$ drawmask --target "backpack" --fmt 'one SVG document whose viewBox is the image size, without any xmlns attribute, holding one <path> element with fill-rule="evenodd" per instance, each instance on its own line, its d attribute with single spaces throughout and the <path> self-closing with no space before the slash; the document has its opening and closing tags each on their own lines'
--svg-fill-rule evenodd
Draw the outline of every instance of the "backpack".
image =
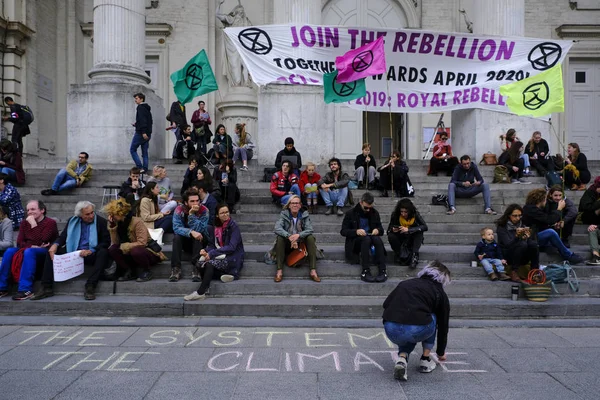
<svg viewBox="0 0 600 400">
<path fill-rule="evenodd" d="M 497 165 L 494 169 L 494 176 L 493 183 L 510 183 L 510 178 L 508 170 L 504 165 Z"/>
<path fill-rule="evenodd" d="M 574 292 L 578 292 L 580 287 L 580 283 L 575 272 L 568 262 L 566 261 L 561 264 L 551 264 L 547 266 L 544 270 L 546 276 L 546 280 L 550 282 L 553 289 L 555 293 L 559 294 L 558 290 L 556 289 L 555 284 L 566 283 L 568 284 L 570 289 Z"/>
<path fill-rule="evenodd" d="M 272 176 L 277 172 L 277 168 L 270 167 L 266 167 L 263 171 L 263 175 L 262 182 L 271 182 Z"/>
<path fill-rule="evenodd" d="M 433 205 L 442 205 L 448 207 L 449 207 L 447 195 L 443 194 L 440 194 L 432 196 L 431 203 Z"/>
<path fill-rule="evenodd" d="M 21 109 L 23 112 L 23 119 L 25 123 L 25 124 L 30 125 L 34 120 L 34 116 L 32 111 L 30 107 L 26 105 L 21 105 Z"/>
<path fill-rule="evenodd" d="M 554 185 L 562 185 L 561 175 L 558 172 L 554 171 L 550 171 L 546 173 L 546 177 L 547 185 L 548 187 L 552 187 Z"/>
</svg>

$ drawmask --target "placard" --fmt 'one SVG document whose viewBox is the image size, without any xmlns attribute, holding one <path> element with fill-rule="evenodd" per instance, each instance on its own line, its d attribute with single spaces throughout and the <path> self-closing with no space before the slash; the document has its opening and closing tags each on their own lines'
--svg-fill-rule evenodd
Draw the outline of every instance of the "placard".
<svg viewBox="0 0 600 400">
<path fill-rule="evenodd" d="M 53 265 L 54 273 L 54 281 L 59 282 L 68 280 L 83 274 L 84 270 L 84 259 L 80 255 L 80 251 L 74 251 L 76 252 L 67 253 L 63 255 L 54 255 Z"/>
</svg>

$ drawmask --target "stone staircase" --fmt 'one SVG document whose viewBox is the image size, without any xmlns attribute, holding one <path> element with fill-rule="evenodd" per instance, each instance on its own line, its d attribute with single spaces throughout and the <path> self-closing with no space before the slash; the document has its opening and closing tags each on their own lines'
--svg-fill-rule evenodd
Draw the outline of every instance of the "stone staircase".
<svg viewBox="0 0 600 400">
<path fill-rule="evenodd" d="M 324 250 L 327 259 L 318 261 L 317 268 L 323 282 L 315 283 L 308 279 L 308 268 L 284 269 L 284 279 L 279 285 L 272 281 L 276 268 L 261 261 L 274 241 L 273 227 L 280 209 L 271 203 L 267 183 L 260 182 L 263 168 L 251 160 L 249 172 L 237 171 L 243 200 L 236 206 L 238 213 L 232 217 L 240 224 L 246 252 L 246 260 L 241 279 L 227 284 L 216 281 L 211 284 L 210 296 L 202 302 L 183 302 L 183 296 L 195 290 L 199 284 L 190 281 L 191 264 L 184 262 L 184 278 L 176 283 L 166 282 L 170 271 L 169 260 L 153 268 L 154 279 L 148 283 L 101 281 L 95 301 L 83 301 L 85 275 L 68 282 L 54 284 L 56 296 L 40 301 L 16 302 L 6 298 L 0 299 L 0 315 L 50 315 L 96 317 L 170 317 L 193 316 L 202 318 L 215 317 L 226 320 L 271 318 L 302 321 L 309 325 L 331 320 L 377 320 L 381 317 L 383 300 L 399 281 L 415 276 L 417 272 L 393 264 L 393 254 L 384 237 L 388 252 L 388 282 L 367 284 L 359 280 L 360 266 L 345 263 L 343 248 L 344 238 L 339 235 L 342 217 L 323 215 L 324 207 L 311 217 L 316 233 L 318 247 Z M 421 252 L 420 268 L 433 258 L 444 262 L 452 271 L 453 283 L 447 287 L 454 319 L 600 318 L 600 267 L 580 265 L 575 268 L 582 284 L 579 293 L 570 293 L 564 285 L 558 285 L 563 295 L 554 295 L 547 303 L 534 303 L 525 300 L 522 292 L 518 302 L 510 300 L 511 282 L 489 282 L 481 268 L 470 268 L 475 243 L 480 239 L 479 230 L 486 226 L 492 227 L 496 217 L 482 214 L 482 196 L 471 199 L 457 199 L 457 215 L 447 216 L 444 207 L 430 205 L 431 195 L 446 192 L 449 177 L 426 177 L 426 161 L 409 161 L 410 176 L 417 193 L 413 200 L 429 226 Z M 103 185 L 121 183 L 128 175 L 129 165 L 96 165 L 93 180 L 73 193 L 43 198 L 48 206 L 48 215 L 57 219 L 61 231 L 72 214 L 76 201 L 89 199 L 100 208 Z M 65 164 L 26 159 L 27 185 L 18 189 L 24 201 L 40 197 L 40 190 L 48 187 L 58 169 Z M 531 185 L 509 184 L 492 184 L 492 205 L 499 214 L 511 203 L 523 203 L 526 195 L 531 189 L 544 186 L 545 179 L 536 176 Z M 585 226 L 576 225 L 571 249 L 587 258 L 589 254 Z M 375 204 L 386 228 L 397 198 L 380 198 L 377 192 Z M 186 167 L 163 160 L 177 194 Z M 485 180 L 491 183 L 494 167 L 480 167 Z M 541 254 L 542 264 L 560 260 L 557 254 Z M 165 235 L 164 253 L 170 258 L 172 235 Z M 577 204 L 583 192 L 567 192 L 567 196 Z M 600 163 L 592 163 L 592 172 L 600 172 Z M 351 162 L 344 162 L 346 170 L 352 170 Z M 364 191 L 354 190 L 356 200 Z"/>
</svg>

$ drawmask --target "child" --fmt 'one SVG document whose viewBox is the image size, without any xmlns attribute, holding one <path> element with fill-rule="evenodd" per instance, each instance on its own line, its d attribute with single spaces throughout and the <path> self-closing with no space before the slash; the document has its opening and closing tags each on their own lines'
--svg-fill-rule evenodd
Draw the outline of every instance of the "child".
<svg viewBox="0 0 600 400">
<path fill-rule="evenodd" d="M 317 214 L 316 205 L 317 207 L 318 194 L 318 190 L 317 183 L 322 177 L 315 171 L 316 167 L 314 163 L 308 161 L 306 170 L 301 173 L 299 186 L 303 199 L 303 203 L 308 206 L 309 213 Z"/>
<path fill-rule="evenodd" d="M 511 279 L 504 271 L 504 266 L 506 262 L 502 255 L 501 250 L 495 240 L 493 229 L 485 227 L 480 232 L 482 239 L 477 245 L 474 253 L 478 258 L 490 280 L 495 281 L 499 279 L 505 281 Z M 497 276 L 494 271 L 494 265 L 498 274 Z"/>
</svg>

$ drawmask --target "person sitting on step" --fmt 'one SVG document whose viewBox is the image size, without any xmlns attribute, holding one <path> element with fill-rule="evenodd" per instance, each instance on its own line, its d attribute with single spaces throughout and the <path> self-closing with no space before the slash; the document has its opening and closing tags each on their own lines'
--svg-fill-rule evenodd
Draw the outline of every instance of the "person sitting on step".
<svg viewBox="0 0 600 400">
<path fill-rule="evenodd" d="M 33 296 L 33 285 L 37 269 L 42 266 L 49 247 L 58 238 L 58 231 L 56 221 L 46 216 L 47 210 L 43 201 L 31 200 L 27 204 L 27 218 L 21 222 L 17 240 L 17 247 L 11 247 L 6 250 L 0 264 L 0 298 L 8 295 L 8 282 L 11 274 L 14 281 L 18 283 L 18 291 L 12 298 L 16 300 L 26 300 Z"/>
<path fill-rule="evenodd" d="M 449 210 L 447 214 L 452 215 L 456 213 L 455 198 L 471 198 L 480 193 L 483 193 L 484 205 L 484 214 L 493 215 L 497 214 L 491 207 L 491 194 L 489 184 L 485 182 L 474 162 L 473 163 L 468 155 L 463 155 L 460 159 L 460 164 L 455 168 L 450 182 L 448 186 L 448 200 Z"/>
<path fill-rule="evenodd" d="M 342 171 L 341 161 L 336 157 L 330 159 L 328 163 L 330 170 L 318 181 L 319 191 L 324 201 L 327 208 L 325 215 L 329 215 L 335 212 L 339 216 L 345 215 L 344 214 L 343 208 L 349 195 L 349 190 L 348 185 L 350 181 L 350 178 L 348 174 Z"/>
<path fill-rule="evenodd" d="M 528 156 L 532 167 L 536 169 L 541 176 L 545 176 L 547 172 L 554 171 L 554 163 L 550 157 L 550 152 L 548 142 L 542 138 L 541 132 L 534 131 L 530 140 L 525 147 L 525 152 Z"/>
<path fill-rule="evenodd" d="M 192 181 L 191 187 L 197 187 L 197 182 L 204 182 L 206 185 L 206 190 L 217 200 L 217 204 L 222 202 L 222 197 L 219 185 L 214 182 L 212 174 L 206 166 L 200 166 L 197 170 L 196 176 L 196 180 Z"/>
<path fill-rule="evenodd" d="M 583 262 L 582 258 L 565 247 L 558 234 L 553 228 L 556 223 L 560 222 L 562 217 L 561 212 L 566 207 L 566 203 L 563 199 L 559 201 L 555 210 L 546 214 L 545 209 L 547 201 L 547 196 L 546 189 L 535 189 L 529 192 L 526 199 L 526 204 L 523 208 L 523 223 L 527 226 L 531 227 L 532 235 L 536 240 L 540 248 L 550 246 L 556 248 L 564 260 L 568 260 L 572 264 L 577 264 Z"/>
<path fill-rule="evenodd" d="M 513 184 L 529 184 L 532 183 L 523 178 L 524 172 L 524 160 L 520 157 L 523 149 L 523 142 L 515 141 L 512 146 L 501 154 L 498 160 L 498 165 L 502 165 L 506 167 Z"/>
<path fill-rule="evenodd" d="M 195 158 L 188 161 L 188 168 L 186 168 L 184 175 L 181 189 L 179 194 L 183 194 L 191 185 L 197 178 L 197 174 L 199 166 L 198 167 L 198 162 Z"/>
<path fill-rule="evenodd" d="M 158 200 L 158 196 L 160 192 L 160 188 L 156 182 L 149 182 L 143 189 L 139 202 L 136 208 L 136 216 L 141 218 L 148 229 L 163 229 L 165 233 L 173 233 L 173 216 L 171 211 L 159 211 Z"/>
<path fill-rule="evenodd" d="M 70 161 L 66 167 L 60 170 L 56 176 L 52 187 L 49 189 L 42 190 L 41 194 L 46 196 L 49 195 L 56 195 L 61 191 L 77 187 L 81 187 L 83 184 L 91 179 L 93 169 L 91 164 L 88 163 L 89 154 L 85 152 L 80 152 L 77 158 L 79 159 Z"/>
<path fill-rule="evenodd" d="M 366 187 L 370 190 L 374 189 L 376 174 L 377 170 L 375 158 L 370 155 L 371 151 L 371 145 L 368 143 L 364 143 L 362 147 L 362 154 L 357 155 L 354 163 L 355 171 L 354 180 L 358 182 L 358 188 Z M 368 176 L 368 182 L 365 182 L 365 176 Z"/>
<path fill-rule="evenodd" d="M 387 232 L 389 242 L 394 252 L 394 261 L 401 265 L 408 265 L 412 270 L 417 267 L 419 259 L 419 251 L 423 241 L 423 233 L 427 231 L 428 227 L 420 214 L 410 199 L 405 198 L 398 201 L 392 214 Z"/>
<path fill-rule="evenodd" d="M 555 224 L 552 227 L 559 235 L 565 247 L 570 248 L 569 238 L 571 237 L 577 217 L 578 213 L 577 207 L 575 205 L 570 199 L 564 197 L 565 207 L 561 211 L 561 220 Z M 551 213 L 556 210 L 560 201 L 563 200 L 563 189 L 561 185 L 554 185 L 548 190 L 547 201 L 545 209 L 546 213 Z"/>
<path fill-rule="evenodd" d="M 15 231 L 19 229 L 21 223 L 25 216 L 25 212 L 22 207 L 20 194 L 16 188 L 7 182 L 8 178 L 7 174 L 0 173 L 0 206 L 7 207 L 8 211 L 8 215 L 13 224 L 13 228 Z"/>
<path fill-rule="evenodd" d="M 302 159 L 300 153 L 295 149 L 294 144 L 294 139 L 288 136 L 284 141 L 285 148 L 277 153 L 274 165 L 279 170 L 281 169 L 284 161 L 287 160 L 292 162 L 292 170 L 294 174 L 299 175 L 299 171 L 302 166 Z"/>
<path fill-rule="evenodd" d="M 192 259 L 204 248 L 210 239 L 208 235 L 208 230 L 209 212 L 208 208 L 201 204 L 198 192 L 195 188 L 190 188 L 183 194 L 183 204 L 178 206 L 175 211 L 173 219 L 173 225 L 174 233 L 172 249 L 171 268 L 171 274 L 169 278 L 169 282 L 177 282 L 182 276 L 181 259 L 183 251 L 190 252 Z M 198 279 L 197 271 L 193 267 L 192 272 L 192 279 Z"/>
<path fill-rule="evenodd" d="M 194 260 L 196 272 L 195 282 L 202 281 L 200 287 L 189 295 L 185 296 L 184 300 L 188 301 L 199 300 L 204 300 L 209 291 L 210 284 L 212 279 L 220 279 L 224 284 L 239 279 L 240 272 L 243 267 L 245 252 L 239 227 L 235 221 L 231 219 L 228 206 L 224 204 L 217 206 L 217 217 L 214 228 L 210 225 L 208 235 L 210 239 L 206 248 L 201 250 L 198 258 Z"/>
<path fill-rule="evenodd" d="M 580 151 L 580 146 L 576 143 L 569 143 L 567 149 L 568 155 L 566 159 L 564 159 L 564 174 L 565 186 L 573 190 L 586 190 L 586 184 L 590 182 L 591 178 L 591 174 L 588 168 L 586 155 Z"/>
<path fill-rule="evenodd" d="M 274 281 L 278 283 L 282 281 L 283 266 L 288 254 L 305 246 L 309 263 L 310 273 L 310 279 L 316 282 L 321 281 L 317 273 L 316 268 L 317 250 L 314 232 L 308 211 L 301 211 L 302 204 L 300 196 L 292 194 L 281 212 L 278 220 L 275 225 L 276 242 L 275 247 L 277 266 L 277 271 Z"/>
<path fill-rule="evenodd" d="M 234 152 L 233 159 L 234 163 L 239 160 L 241 160 L 243 165 L 240 169 L 242 171 L 248 171 L 248 161 L 253 158 L 253 150 L 255 146 L 251 139 L 251 135 L 246 132 L 245 123 L 238 123 L 235 127 L 235 139 L 233 143 Z"/>
<path fill-rule="evenodd" d="M 510 277 L 504 272 L 504 266 L 507 262 L 502 255 L 501 247 L 495 241 L 493 229 L 486 227 L 480 230 L 481 240 L 477 244 L 474 253 L 483 267 L 485 272 L 491 281 L 495 281 L 499 279 L 503 281 L 510 280 Z"/>
<path fill-rule="evenodd" d="M 387 280 L 386 259 L 386 251 L 381 237 L 384 232 L 379 213 L 374 207 L 374 198 L 370 192 L 366 192 L 361 197 L 359 204 L 346 212 L 342 224 L 341 235 L 345 237 L 345 256 L 348 261 L 352 262 L 356 261 L 356 256 L 360 255 L 360 263 L 362 267 L 361 280 L 368 282 L 384 282 Z M 373 277 L 370 270 L 371 256 L 372 254 L 379 269 L 377 277 Z"/>
<path fill-rule="evenodd" d="M 12 222 L 8 216 L 9 212 L 8 208 L 5 205 L 0 208 L 0 256 L 2 256 L 7 249 L 14 246 L 14 234 Z"/>
<path fill-rule="evenodd" d="M 195 135 L 190 125 L 184 123 L 181 127 L 182 140 L 177 141 L 175 150 L 176 154 L 176 159 L 175 164 L 182 164 L 184 159 L 190 161 L 188 160 L 194 159 L 195 153 Z"/>
<path fill-rule="evenodd" d="M 382 197 L 389 197 L 388 191 L 391 190 L 395 193 L 396 197 L 405 197 L 409 196 L 408 185 L 410 184 L 410 180 L 408 176 L 409 169 L 408 165 L 401 159 L 400 151 L 394 150 L 386 163 L 378 168 L 380 175 L 380 182 L 383 187 L 383 192 Z"/>
<path fill-rule="evenodd" d="M 515 143 L 520 142 L 522 146 L 522 142 L 516 135 L 516 130 L 511 128 L 507 131 L 506 135 L 500 135 L 501 141 L 501 148 L 502 152 L 503 152 L 511 148 Z M 528 154 L 524 153 L 520 153 L 520 156 L 523 160 L 523 167 L 524 165 L 523 174 L 525 176 L 531 176 L 530 169 L 530 162 Z"/>
<path fill-rule="evenodd" d="M 84 260 L 84 265 L 93 266 L 93 269 L 86 282 L 84 296 L 85 300 L 94 300 L 96 288 L 105 268 L 107 268 L 109 263 L 108 247 L 110 246 L 110 237 L 105 219 L 95 213 L 95 205 L 88 201 L 79 201 L 75 207 L 74 216 L 68 220 L 66 226 L 58 238 L 50 247 L 46 256 L 42 276 L 42 287 L 32 298 L 32 300 L 40 300 L 54 295 L 53 289 L 54 277 L 54 256 L 79 251 L 79 256 Z"/>
<path fill-rule="evenodd" d="M 229 206 L 229 210 L 231 214 L 235 214 L 236 212 L 234 208 L 236 202 L 238 202 L 240 198 L 240 193 L 237 184 L 237 170 L 232 159 L 222 159 L 219 165 L 215 168 L 213 177 L 214 181 L 218 183 L 222 196 L 222 200 Z"/>
<path fill-rule="evenodd" d="M 302 203 L 308 207 L 308 211 L 313 214 L 317 214 L 318 194 L 319 196 L 318 187 L 318 183 L 321 177 L 316 171 L 316 165 L 312 162 L 307 162 L 305 170 L 300 175 L 299 187 L 302 195 Z"/>
<path fill-rule="evenodd" d="M 301 193 L 298 183 L 298 176 L 292 172 L 292 167 L 293 165 L 291 161 L 284 161 L 281 165 L 281 170 L 272 175 L 270 186 L 270 191 L 272 195 L 273 202 L 277 204 L 286 205 L 291 195 L 300 195 Z"/>
<path fill-rule="evenodd" d="M 15 144 L 7 139 L 2 139 L 0 142 L 0 173 L 3 173 L 9 176 L 10 181 L 18 185 L 25 185 L 26 177 L 23 167 L 22 154 L 16 150 Z"/>
<path fill-rule="evenodd" d="M 160 165 L 153 166 L 152 177 L 148 181 L 148 183 L 152 182 L 156 182 L 159 189 L 158 200 L 158 204 L 160 212 L 164 212 L 173 211 L 177 206 L 177 202 L 173 200 L 174 194 L 171 188 L 171 181 L 167 176 L 167 172 L 164 166 Z"/>
<path fill-rule="evenodd" d="M 123 199 L 110 201 L 102 210 L 107 216 L 109 233 L 111 240 L 111 244 L 108 250 L 111 258 L 116 262 L 118 281 L 124 281 L 137 280 L 137 282 L 145 282 L 151 280 L 153 276 L 150 268 L 167 259 L 162 251 L 152 250 L 148 245 L 151 240 L 148 230 L 141 219 L 132 215 L 130 204 Z M 142 269 L 142 273 L 138 276 L 138 267 Z"/>
<path fill-rule="evenodd" d="M 217 200 L 212 194 L 208 192 L 208 184 L 204 181 L 196 181 L 193 186 L 196 190 L 197 188 L 200 199 L 201 204 L 208 208 L 209 212 L 209 218 L 208 225 L 213 227 L 216 220 L 216 208 L 218 204 Z"/>
<path fill-rule="evenodd" d="M 146 184 L 142 178 L 141 180 L 141 170 L 137 167 L 132 167 L 130 171 L 128 179 L 122 183 L 121 188 L 119 192 L 119 197 L 126 199 L 133 207 L 140 198 L 142 191 Z"/>
<path fill-rule="evenodd" d="M 432 158 L 430 159 L 428 175 L 437 176 L 439 172 L 445 171 L 448 176 L 451 176 L 455 168 L 459 164 L 458 158 L 453 155 L 451 146 L 448 142 L 448 134 L 444 131 L 438 132 L 440 140 L 434 145 L 432 152 Z"/>
<path fill-rule="evenodd" d="M 600 265 L 600 245 L 598 244 L 600 229 L 600 176 L 595 178 L 594 183 L 587 188 L 580 200 L 578 209 L 582 216 L 582 220 L 583 224 L 588 225 L 588 230 L 589 241 L 592 252 L 592 258 L 589 264 L 594 265 Z"/>
<path fill-rule="evenodd" d="M 215 136 L 212 142 L 213 143 L 214 157 L 220 162 L 221 159 L 231 159 L 233 155 L 233 147 L 232 138 L 226 133 L 226 129 L 224 125 L 220 124 L 216 128 Z"/>
</svg>

